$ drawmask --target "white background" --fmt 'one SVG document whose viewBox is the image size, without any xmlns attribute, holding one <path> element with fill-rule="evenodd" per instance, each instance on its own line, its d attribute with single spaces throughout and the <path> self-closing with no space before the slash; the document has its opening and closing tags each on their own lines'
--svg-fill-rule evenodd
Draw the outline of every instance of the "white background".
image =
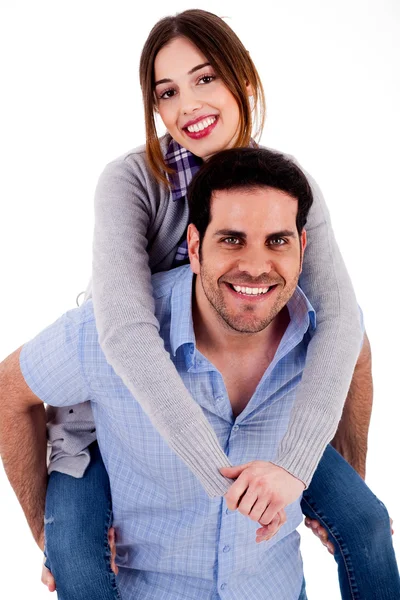
<svg viewBox="0 0 400 600">
<path fill-rule="evenodd" d="M 215 0 L 196 4 L 223 16 L 243 40 L 258 68 L 265 86 L 268 114 L 263 143 L 295 155 L 320 183 L 330 208 L 336 235 L 353 280 L 373 349 L 375 398 L 370 437 L 367 482 L 385 503 L 399 528 L 400 512 L 398 497 L 399 413 L 398 371 L 400 330 L 398 314 L 399 288 L 399 106 L 400 4 L 395 0 L 269 0 L 236 3 Z M 186 2 L 153 3 L 128 1 L 13 1 L 3 1 L 0 10 L 0 54 L 2 58 L 0 221 L 1 288 L 1 321 L 0 354 L 1 359 L 73 306 L 76 294 L 85 288 L 91 271 L 92 199 L 97 179 L 105 164 L 128 149 L 144 142 L 144 126 L 138 77 L 138 59 L 147 34 L 158 18 L 194 6 Z M 1 470 L 0 477 L 2 528 L 0 597 L 46 599 L 49 594 L 40 582 L 40 553 L 34 545 L 15 498 Z M 310 532 L 302 529 L 305 567 L 309 600 L 339 599 L 334 562 Z M 393 539 L 400 554 L 400 530 Z"/>
</svg>

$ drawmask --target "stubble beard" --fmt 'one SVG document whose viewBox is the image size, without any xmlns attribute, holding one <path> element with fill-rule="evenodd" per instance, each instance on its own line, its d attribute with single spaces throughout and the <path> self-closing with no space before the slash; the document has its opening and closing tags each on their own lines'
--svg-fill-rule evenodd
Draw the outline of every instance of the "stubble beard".
<svg viewBox="0 0 400 600">
<path fill-rule="evenodd" d="M 292 279 L 289 283 L 285 282 L 278 295 L 268 314 L 263 318 L 255 316 L 253 320 L 249 320 L 248 314 L 257 310 L 257 307 L 251 304 L 245 306 L 241 313 L 235 315 L 230 313 L 224 301 L 223 293 L 220 286 L 225 284 L 220 282 L 219 278 L 216 290 L 212 284 L 212 279 L 208 276 L 203 267 L 200 272 L 201 283 L 205 296 L 221 321 L 230 329 L 243 334 L 253 334 L 261 332 L 268 327 L 287 303 L 293 293 L 298 281 L 298 276 Z"/>
</svg>

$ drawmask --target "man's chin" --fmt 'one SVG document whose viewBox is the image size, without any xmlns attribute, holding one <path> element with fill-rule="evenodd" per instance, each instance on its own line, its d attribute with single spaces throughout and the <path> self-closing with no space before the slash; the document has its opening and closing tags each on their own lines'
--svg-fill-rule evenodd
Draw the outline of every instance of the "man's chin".
<svg viewBox="0 0 400 600">
<path fill-rule="evenodd" d="M 272 319 L 262 320 L 254 320 L 242 318 L 236 318 L 234 319 L 230 318 L 228 319 L 224 319 L 229 328 L 239 333 L 248 334 L 255 334 L 260 332 L 264 330 L 270 323 Z"/>
</svg>

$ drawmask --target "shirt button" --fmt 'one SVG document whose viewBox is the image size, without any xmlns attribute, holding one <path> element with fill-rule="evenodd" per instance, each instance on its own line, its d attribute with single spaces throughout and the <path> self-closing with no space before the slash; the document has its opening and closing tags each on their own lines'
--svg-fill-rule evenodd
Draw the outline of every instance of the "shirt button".
<svg viewBox="0 0 400 600">
<path fill-rule="evenodd" d="M 226 515 L 229 515 L 230 512 L 229 509 L 226 509 L 225 512 Z"/>
<path fill-rule="evenodd" d="M 226 589 L 227 585 L 228 584 L 224 583 L 222 584 L 221 584 L 220 588 L 222 591 Z"/>
<path fill-rule="evenodd" d="M 234 425 L 232 429 L 234 431 L 238 431 L 239 429 L 239 425 Z"/>
<path fill-rule="evenodd" d="M 230 551 L 230 547 L 231 546 L 228 545 L 224 546 L 223 551 L 225 553 L 229 552 Z"/>
<path fill-rule="evenodd" d="M 215 398 L 217 402 L 218 401 L 222 401 L 223 400 L 223 396 L 220 395 Z"/>
</svg>

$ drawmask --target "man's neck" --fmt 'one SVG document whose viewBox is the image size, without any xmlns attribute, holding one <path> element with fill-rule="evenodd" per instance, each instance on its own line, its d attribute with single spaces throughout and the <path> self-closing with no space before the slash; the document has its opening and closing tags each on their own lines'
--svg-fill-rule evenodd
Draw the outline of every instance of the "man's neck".
<svg viewBox="0 0 400 600">
<path fill-rule="evenodd" d="M 248 334 L 235 331 L 228 326 L 216 312 L 205 307 L 193 297 L 193 321 L 197 348 L 219 371 L 222 375 L 235 419 L 244 410 L 253 395 L 258 384 L 274 357 L 278 347 L 290 320 L 288 309 L 284 308 L 262 332 Z"/>
<path fill-rule="evenodd" d="M 268 352 L 268 348 L 277 347 L 285 331 L 290 320 L 287 307 L 280 311 L 267 327 L 257 333 L 245 333 L 235 330 L 226 323 L 222 318 L 208 303 L 204 296 L 197 297 L 194 289 L 192 307 L 194 330 L 197 349 L 205 355 L 230 354 L 242 355 L 250 353 L 255 354 Z"/>
</svg>

